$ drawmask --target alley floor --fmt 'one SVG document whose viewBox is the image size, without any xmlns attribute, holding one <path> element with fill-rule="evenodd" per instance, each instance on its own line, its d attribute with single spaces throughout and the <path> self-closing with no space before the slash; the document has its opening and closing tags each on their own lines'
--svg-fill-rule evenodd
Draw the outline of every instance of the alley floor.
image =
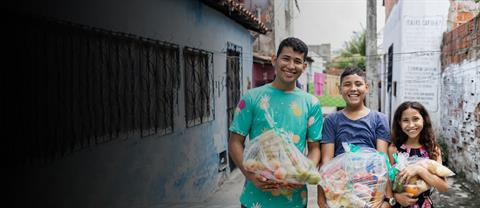
<svg viewBox="0 0 480 208">
<path fill-rule="evenodd" d="M 153 207 L 156 208 L 162 208 L 164 207 L 175 208 L 241 208 L 238 200 L 240 195 L 245 178 L 237 168 L 213 195 L 202 202 L 196 203 L 187 203 L 163 204 Z M 435 208 L 480 208 L 480 186 L 469 183 L 460 177 L 450 177 L 448 181 L 449 183 L 449 191 L 445 193 L 434 192 L 432 198 L 434 202 Z M 319 208 L 316 204 L 316 186 L 308 186 L 309 195 L 308 208 Z"/>
</svg>

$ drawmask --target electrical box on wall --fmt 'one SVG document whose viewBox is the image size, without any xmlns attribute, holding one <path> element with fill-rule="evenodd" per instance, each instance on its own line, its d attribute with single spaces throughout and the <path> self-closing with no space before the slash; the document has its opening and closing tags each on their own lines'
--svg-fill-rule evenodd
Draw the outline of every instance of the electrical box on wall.
<svg viewBox="0 0 480 208">
<path fill-rule="evenodd" d="M 218 172 L 222 172 L 226 170 L 228 161 L 227 158 L 227 154 L 226 150 L 219 153 L 219 165 Z"/>
</svg>

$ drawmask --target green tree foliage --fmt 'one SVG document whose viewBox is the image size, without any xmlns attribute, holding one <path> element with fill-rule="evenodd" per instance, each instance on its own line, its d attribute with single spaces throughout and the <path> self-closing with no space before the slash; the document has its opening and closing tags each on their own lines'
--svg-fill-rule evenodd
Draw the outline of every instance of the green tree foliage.
<svg viewBox="0 0 480 208">
<path fill-rule="evenodd" d="M 348 67 L 358 67 L 365 70 L 366 39 L 366 30 L 364 29 L 360 32 L 353 32 L 353 34 L 350 41 L 346 42 L 344 48 L 340 51 L 340 55 L 333 59 L 329 67 L 344 69 Z"/>
</svg>

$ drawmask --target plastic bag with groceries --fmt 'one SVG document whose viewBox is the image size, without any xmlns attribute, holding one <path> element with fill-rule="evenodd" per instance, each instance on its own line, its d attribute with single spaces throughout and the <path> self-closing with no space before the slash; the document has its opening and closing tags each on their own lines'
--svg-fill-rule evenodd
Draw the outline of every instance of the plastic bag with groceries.
<svg viewBox="0 0 480 208">
<path fill-rule="evenodd" d="M 431 173 L 440 177 L 447 177 L 455 175 L 453 171 L 434 160 L 429 159 L 416 156 L 409 157 L 409 153 L 397 153 L 394 156 L 396 162 L 393 167 L 395 168 L 397 173 L 402 171 L 405 167 L 411 166 L 418 165 L 423 167 Z M 394 192 L 400 193 L 401 192 L 406 192 L 411 193 L 415 197 L 428 190 L 432 187 L 422 179 L 417 176 L 411 178 L 407 181 L 399 180 L 398 173 L 395 177 L 392 188 Z"/>
<path fill-rule="evenodd" d="M 387 183 L 388 172 L 386 155 L 371 148 L 361 148 L 352 144 L 342 143 L 345 151 L 323 166 L 320 170 L 320 184 L 324 190 L 328 206 L 332 208 L 347 207 L 361 208 L 370 207 L 379 207 L 383 201 L 385 193 L 385 187 Z"/>
<path fill-rule="evenodd" d="M 301 152 L 298 149 L 289 138 L 286 133 L 284 133 L 280 130 L 268 130 L 261 134 L 251 141 L 249 146 L 245 150 L 243 161 L 244 168 L 248 171 L 262 175 L 264 177 L 282 184 L 318 184 L 320 180 L 320 176 L 313 162 L 310 160 Z M 272 195 L 282 195 L 289 197 L 292 195 L 292 191 L 287 189 L 282 189 L 272 192 Z"/>
</svg>

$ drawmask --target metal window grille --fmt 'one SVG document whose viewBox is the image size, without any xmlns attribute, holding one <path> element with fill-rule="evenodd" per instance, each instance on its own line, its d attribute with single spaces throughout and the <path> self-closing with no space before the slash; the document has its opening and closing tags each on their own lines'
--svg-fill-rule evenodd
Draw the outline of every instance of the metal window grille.
<svg viewBox="0 0 480 208">
<path fill-rule="evenodd" d="M 236 45 L 229 42 L 227 45 L 227 58 L 226 62 L 227 66 L 227 105 L 228 127 L 233 119 L 234 112 L 240 99 L 241 90 L 241 78 L 242 70 L 241 66 L 242 48 Z"/>
<path fill-rule="evenodd" d="M 186 125 L 187 127 L 191 127 L 210 121 L 214 119 L 213 106 L 213 53 L 207 51 L 186 47 L 185 47 L 183 51 L 184 66 L 185 72 L 185 103 Z"/>
<path fill-rule="evenodd" d="M 235 110 L 237 106 L 240 99 L 241 90 L 242 70 L 242 47 L 236 45 L 229 42 L 227 44 L 227 53 L 226 60 L 227 70 L 226 68 L 227 76 L 227 110 L 227 126 L 229 127 L 233 119 Z M 229 165 L 231 171 L 236 167 L 230 156 L 229 158 Z"/>
<path fill-rule="evenodd" d="M 145 136 L 152 135 L 164 135 L 173 131 L 174 119 L 174 107 L 179 87 L 179 47 L 173 44 L 120 33 L 39 17 L 21 16 L 12 25 L 15 32 L 13 40 L 18 44 L 12 52 L 13 57 L 10 61 L 17 67 L 12 78 L 20 83 L 22 100 L 12 100 L 10 105 L 16 105 L 21 119 L 15 124 L 27 130 L 19 132 L 11 150 L 16 164 L 44 164 L 76 151 L 120 138 L 127 138 L 133 135 Z"/>
</svg>

